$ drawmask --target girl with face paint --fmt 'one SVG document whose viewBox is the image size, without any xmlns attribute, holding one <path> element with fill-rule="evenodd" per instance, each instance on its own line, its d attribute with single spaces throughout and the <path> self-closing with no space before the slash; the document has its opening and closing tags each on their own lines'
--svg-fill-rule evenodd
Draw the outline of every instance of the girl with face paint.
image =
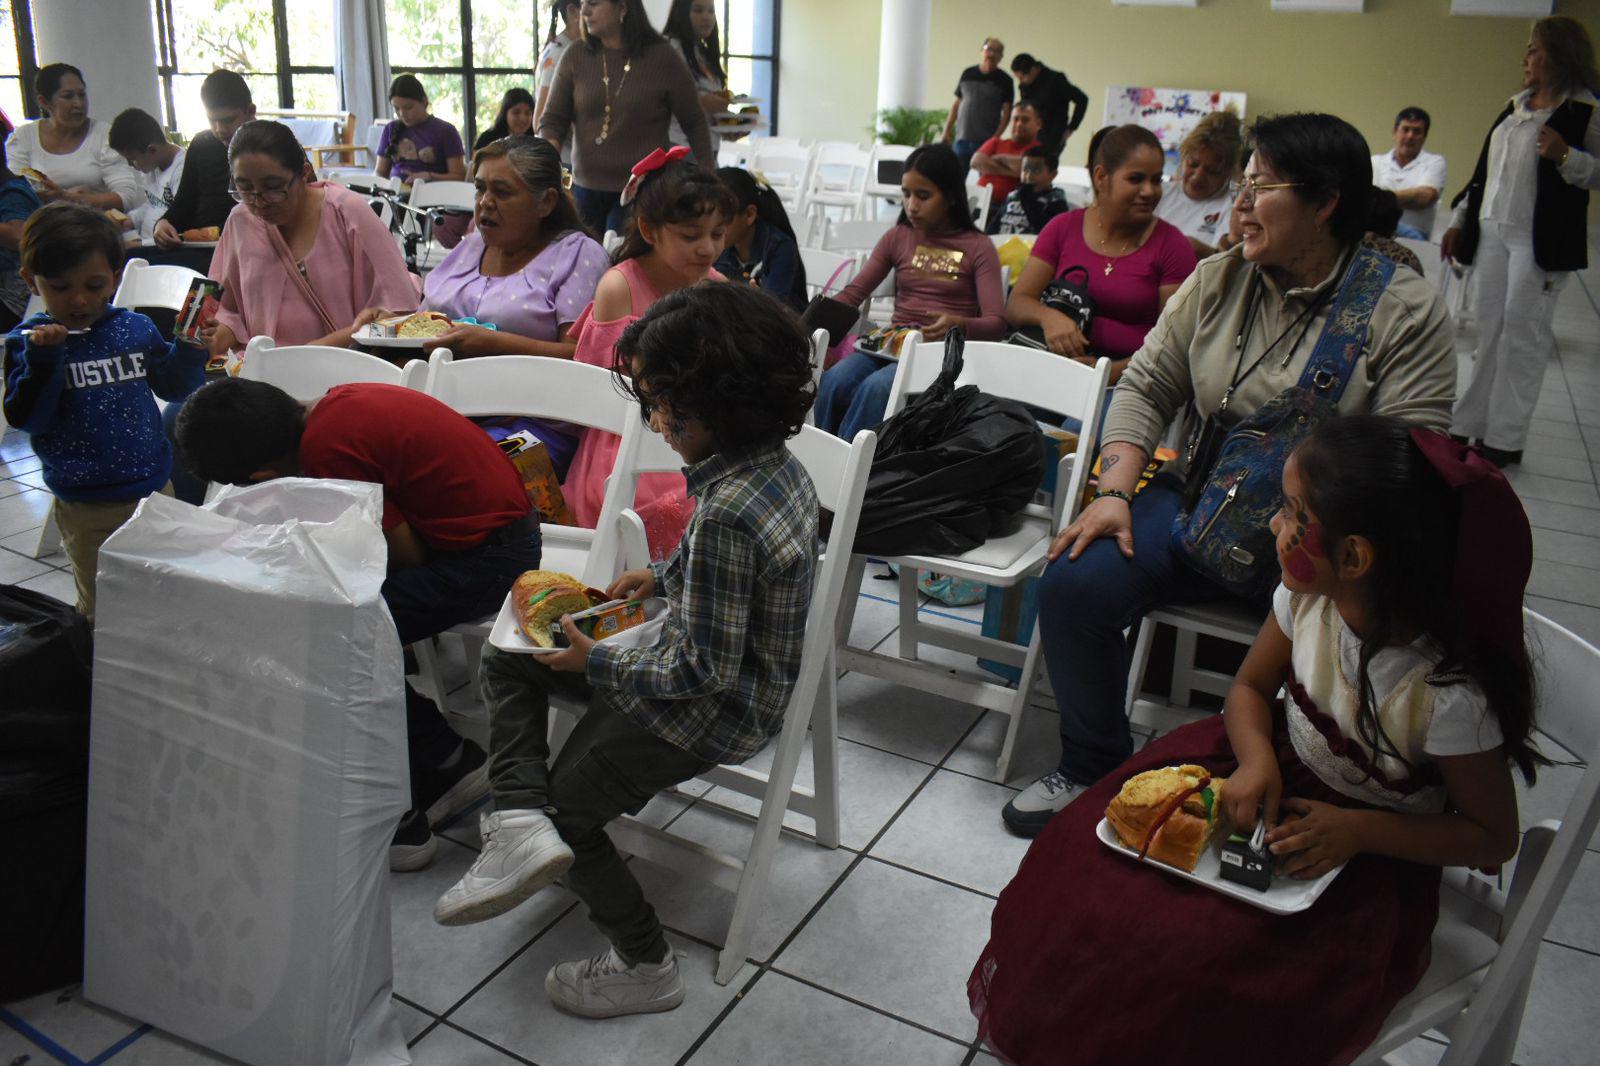
<svg viewBox="0 0 1600 1066">
<path fill-rule="evenodd" d="M 1272 520 L 1284 582 L 1227 698 L 1223 715 L 1177 729 L 1151 743 L 1064 807 L 1049 823 L 993 910 L 991 941 L 975 965 L 968 988 L 983 1036 L 1010 1061 L 1054 1061 L 1068 1040 L 1081 1061 L 1168 1062 L 1192 1053 L 1193 1032 L 1200 1031 L 1234 1063 L 1280 1063 L 1283 1047 L 1259 1038 L 1259 1019 L 1290 1007 L 1296 1016 L 1295 1063 L 1349 1062 L 1368 1046 L 1393 1008 L 1427 970 L 1442 866 L 1493 867 L 1514 855 L 1519 837 L 1513 764 L 1531 779 L 1538 757 L 1529 744 L 1533 701 L 1520 604 L 1533 558 L 1529 525 L 1513 491 L 1492 464 L 1444 435 L 1385 417 L 1361 416 L 1327 420 L 1294 452 L 1283 472 L 1283 504 Z M 1225 820 L 1245 835 L 1262 819 L 1276 878 L 1307 880 L 1339 872 L 1310 909 L 1287 920 L 1209 892 L 1179 892 L 1170 879 L 1111 853 L 1094 837 L 1106 805 L 1129 778 L 1148 769 L 1195 764 L 1223 782 L 1214 800 Z M 1198 997 L 1182 982 L 1152 983 L 1134 960 L 1202 953 L 1212 996 Z M 1296 944 L 1352 945 L 1337 952 L 1283 950 L 1284 921 L 1297 923 Z M 1066 879 L 1094 890 L 1062 893 Z"/>
</svg>

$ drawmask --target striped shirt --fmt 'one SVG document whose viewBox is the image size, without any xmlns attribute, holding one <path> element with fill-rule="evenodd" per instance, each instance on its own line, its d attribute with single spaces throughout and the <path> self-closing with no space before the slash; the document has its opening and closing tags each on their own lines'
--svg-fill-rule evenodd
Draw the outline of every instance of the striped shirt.
<svg viewBox="0 0 1600 1066">
<path fill-rule="evenodd" d="M 662 635 L 651 648 L 618 648 L 602 642 L 591 647 L 585 671 L 599 701 L 660 738 L 710 762 L 731 764 L 746 761 L 780 731 L 787 702 L 798 677 L 816 562 L 818 505 L 814 487 L 799 461 L 780 444 L 732 454 L 718 453 L 685 470 L 688 492 L 698 503 L 681 542 L 669 560 L 652 565 L 657 591 L 670 604 Z"/>
</svg>

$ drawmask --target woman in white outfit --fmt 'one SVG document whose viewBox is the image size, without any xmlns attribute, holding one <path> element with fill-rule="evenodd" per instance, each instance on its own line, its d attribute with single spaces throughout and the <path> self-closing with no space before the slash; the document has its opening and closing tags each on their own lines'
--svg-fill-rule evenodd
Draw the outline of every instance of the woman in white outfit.
<svg viewBox="0 0 1600 1066">
<path fill-rule="evenodd" d="M 1600 188 L 1600 113 L 1595 94 L 1600 88 L 1593 46 L 1581 22 L 1557 15 L 1536 21 L 1523 60 L 1524 85 L 1493 124 L 1469 185 L 1452 202 L 1456 212 L 1441 244 L 1444 257 L 1475 267 L 1478 340 L 1470 384 L 1458 397 L 1451 426 L 1456 436 L 1480 441 L 1484 456 L 1501 466 L 1520 462 L 1545 369 L 1554 348 L 1552 322 L 1557 297 L 1570 272 L 1587 267 L 1587 189 Z"/>
<path fill-rule="evenodd" d="M 34 179 L 40 199 L 47 204 L 61 198 L 96 208 L 129 211 L 146 199 L 137 174 L 108 143 L 110 123 L 89 118 L 87 89 L 80 70 L 66 63 L 52 63 L 40 69 L 34 81 L 42 119 L 18 127 L 5 142 L 10 169 L 20 175 L 31 169 L 44 177 Z"/>
</svg>

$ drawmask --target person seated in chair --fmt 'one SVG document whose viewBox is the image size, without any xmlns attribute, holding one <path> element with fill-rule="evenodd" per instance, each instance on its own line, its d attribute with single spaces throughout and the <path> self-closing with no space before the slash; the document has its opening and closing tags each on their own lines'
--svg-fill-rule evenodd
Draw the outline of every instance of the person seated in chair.
<svg viewBox="0 0 1600 1066">
<path fill-rule="evenodd" d="M 383 527 L 390 570 L 381 590 L 404 646 L 497 612 L 518 575 L 540 566 L 541 542 L 538 521 L 513 463 L 479 427 L 431 396 L 399 386 L 365 383 L 336 386 L 314 403 L 302 404 L 267 382 L 228 377 L 199 389 L 184 406 L 175 426 L 179 453 L 193 477 L 238 486 L 289 476 L 354 480 L 383 486 Z M 401 820 L 390 849 L 390 869 L 410 871 L 428 866 L 439 847 L 430 829 L 442 825 L 483 798 L 487 776 L 484 750 L 452 731 L 435 703 L 406 685 L 412 808 Z"/>
<path fill-rule="evenodd" d="M 622 814 L 637 814 L 654 794 L 722 764 L 744 763 L 779 733 L 800 668 L 816 563 L 818 502 L 811 480 L 783 442 L 800 431 L 812 397 L 808 346 L 788 308 L 751 286 L 711 280 L 665 295 L 625 330 L 617 344 L 616 384 L 639 400 L 641 413 L 682 457 L 697 508 L 674 555 L 646 569 L 625 571 L 606 591 L 612 597 L 667 599 L 666 621 L 654 646 L 626 647 L 587 638 L 566 615 L 560 620 L 569 646 L 546 658 L 485 647 L 482 687 L 491 718 L 491 781 L 495 810 L 482 819 L 483 851 L 469 872 L 437 901 L 435 919 L 446 926 L 481 921 L 509 911 L 563 874 L 611 946 L 592 959 L 555 965 L 544 986 L 557 1008 L 594 1018 L 674 1009 L 684 998 L 683 982 L 659 920 L 604 828 Z M 587 710 L 550 766 L 547 723 L 551 694 L 587 701 Z"/>
</svg>

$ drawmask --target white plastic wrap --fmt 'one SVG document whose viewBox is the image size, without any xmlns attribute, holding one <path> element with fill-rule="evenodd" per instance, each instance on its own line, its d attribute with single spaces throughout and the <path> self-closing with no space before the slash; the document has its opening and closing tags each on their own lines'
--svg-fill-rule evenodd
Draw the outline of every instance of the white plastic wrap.
<svg viewBox="0 0 1600 1066">
<path fill-rule="evenodd" d="M 100 550 L 89 800 L 85 989 L 87 998 L 229 1056 L 260 1066 L 410 1063 L 393 1006 L 387 849 L 398 818 L 409 805 L 401 650 L 381 594 L 388 555 L 380 527 L 381 487 L 353 482 L 286 479 L 226 492 L 200 509 L 157 494 Z"/>
</svg>

